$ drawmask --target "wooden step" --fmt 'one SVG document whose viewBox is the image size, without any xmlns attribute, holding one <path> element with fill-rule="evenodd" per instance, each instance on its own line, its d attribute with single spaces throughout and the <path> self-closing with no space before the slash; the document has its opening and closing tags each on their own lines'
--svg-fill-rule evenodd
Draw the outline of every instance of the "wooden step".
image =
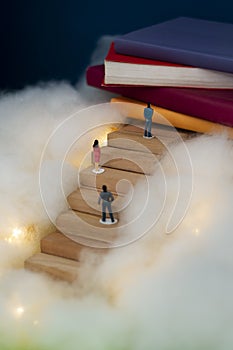
<svg viewBox="0 0 233 350">
<path fill-rule="evenodd" d="M 145 174 L 152 174 L 158 161 L 158 157 L 153 154 L 149 153 L 144 153 L 133 150 L 131 150 L 120 148 L 106 146 L 101 148 L 101 165 L 105 167 L 113 168 L 127 171 Z"/>
<path fill-rule="evenodd" d="M 67 200 L 71 209 L 77 211 L 89 214 L 96 215 L 99 217 L 101 216 L 101 207 L 98 203 L 98 201 L 100 190 L 96 190 L 92 188 L 88 187 L 81 187 L 75 191 L 70 194 L 67 198 Z M 119 196 L 115 193 L 113 193 L 114 197 L 114 201 L 112 204 L 112 210 L 116 217 L 117 218 L 119 217 L 118 214 L 127 204 L 127 198 L 124 196 Z"/>
<path fill-rule="evenodd" d="M 152 127 L 153 135 L 160 138 L 164 139 L 168 139 L 177 140 L 177 138 L 181 139 L 186 140 L 195 135 L 197 134 L 193 132 L 188 130 L 178 129 L 169 126 L 153 123 L 152 122 Z M 131 124 L 126 124 L 121 127 L 118 131 L 122 132 L 131 133 L 138 133 L 142 135 L 143 134 L 144 126 L 144 122 L 134 121 L 136 120 L 132 119 L 132 123 L 136 124 L 135 125 Z"/>
<path fill-rule="evenodd" d="M 102 185 L 106 185 L 109 191 L 116 192 L 124 194 L 128 193 L 132 185 L 134 186 L 139 180 L 146 181 L 145 175 L 132 172 L 129 172 L 117 169 L 105 168 L 104 166 L 105 172 L 97 175 L 92 172 L 93 167 L 92 166 L 82 170 L 79 174 L 79 178 L 80 188 L 82 186 L 95 188 L 99 190 L 102 189 Z"/>
<path fill-rule="evenodd" d="M 101 248 L 109 248 L 113 246 L 115 241 L 117 237 L 118 229 L 118 223 L 111 225 L 104 225 L 99 222 L 101 217 L 84 213 L 76 212 L 70 210 L 60 214 L 57 218 L 56 223 L 57 229 L 64 234 L 69 238 L 80 244 L 83 244 L 90 247 Z"/>
<path fill-rule="evenodd" d="M 109 250 L 107 249 L 100 249 L 90 248 L 86 246 L 77 243 L 67 237 L 63 234 L 59 232 L 55 232 L 48 235 L 43 238 L 42 239 L 40 243 L 41 247 L 41 252 L 47 254 L 58 256 L 69 259 L 73 260 L 80 261 L 81 255 L 83 253 L 87 254 L 87 253 L 104 254 Z"/>
<path fill-rule="evenodd" d="M 134 125 L 128 124 L 116 131 L 112 132 L 107 135 L 108 142 L 108 146 L 120 148 L 142 152 L 150 152 L 158 156 L 162 155 L 166 152 L 167 148 L 171 146 L 171 144 L 179 142 L 193 137 L 194 133 L 189 131 L 185 132 L 184 130 L 178 131 L 174 128 L 157 124 L 153 127 L 152 132 L 155 137 L 152 139 L 147 139 L 143 138 L 143 134 L 144 130 L 143 127 L 139 127 Z"/>
<path fill-rule="evenodd" d="M 134 150 L 140 152 L 148 153 L 148 152 L 152 153 L 156 155 L 163 155 L 166 151 L 166 147 L 159 139 L 155 137 L 152 139 L 147 139 L 143 138 L 143 133 L 138 133 L 115 131 L 116 132 L 108 133 L 107 138 L 108 146 L 112 147 L 123 148 L 121 149 Z M 169 139 L 166 141 L 166 145 L 170 145 L 170 144 L 175 141 Z"/>
<path fill-rule="evenodd" d="M 64 280 L 62 281 L 72 282 L 77 279 L 78 275 L 79 262 L 72 260 L 66 259 L 62 257 L 42 253 L 38 253 L 30 257 L 25 261 L 24 265 L 25 269 L 31 270 L 31 271 L 44 273 L 50 276 L 55 279 Z"/>
</svg>

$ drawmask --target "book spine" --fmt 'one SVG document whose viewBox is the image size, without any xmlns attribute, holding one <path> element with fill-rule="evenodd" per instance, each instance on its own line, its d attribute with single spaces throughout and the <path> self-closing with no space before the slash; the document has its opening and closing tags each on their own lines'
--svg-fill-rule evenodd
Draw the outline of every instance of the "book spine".
<svg viewBox="0 0 233 350">
<path fill-rule="evenodd" d="M 162 47 L 158 45 L 151 45 L 144 43 L 139 43 L 121 38 L 116 38 L 114 42 L 115 51 L 121 54 L 142 57 L 157 60 L 166 61 L 198 67 L 226 72 L 233 73 L 233 57 L 231 58 L 192 51 L 186 51 L 178 48 Z"/>
</svg>

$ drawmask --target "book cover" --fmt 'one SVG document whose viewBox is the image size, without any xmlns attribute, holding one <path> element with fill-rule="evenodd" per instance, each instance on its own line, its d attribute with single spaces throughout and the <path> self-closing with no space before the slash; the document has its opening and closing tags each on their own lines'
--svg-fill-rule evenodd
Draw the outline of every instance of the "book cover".
<svg viewBox="0 0 233 350">
<path fill-rule="evenodd" d="M 120 36 L 114 40 L 115 48 L 116 52 L 122 54 L 178 63 L 204 68 L 228 72 L 233 74 L 233 24 L 211 21 L 200 19 L 184 17 L 179 17 L 174 19 L 137 30 Z"/>
<path fill-rule="evenodd" d="M 233 90 L 223 90 L 182 88 L 160 87 L 152 87 L 142 86 L 138 87 L 126 86 L 109 86 L 103 84 L 104 78 L 104 65 L 89 66 L 86 71 L 86 81 L 88 85 L 116 94 L 132 99 L 144 102 L 150 102 L 155 105 L 164 108 L 181 113 L 200 118 L 232 127 L 233 125 Z"/>
<path fill-rule="evenodd" d="M 154 86 L 170 86 L 185 87 L 208 88 L 222 88 L 226 89 L 230 88 L 233 89 L 233 74 L 191 66 L 177 64 L 169 62 L 147 59 L 139 57 L 120 54 L 115 51 L 113 42 L 104 61 L 105 69 L 105 84 L 139 85 Z"/>
</svg>

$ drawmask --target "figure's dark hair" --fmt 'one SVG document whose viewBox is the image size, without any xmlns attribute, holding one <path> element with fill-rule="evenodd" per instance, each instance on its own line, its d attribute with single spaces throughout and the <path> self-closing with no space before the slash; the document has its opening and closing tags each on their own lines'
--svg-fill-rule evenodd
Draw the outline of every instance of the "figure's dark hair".
<svg viewBox="0 0 233 350">
<path fill-rule="evenodd" d="M 150 108 L 150 102 L 148 102 L 147 105 L 148 108 Z"/>
<path fill-rule="evenodd" d="M 102 189 L 104 192 L 107 192 L 107 187 L 108 186 L 104 185 L 103 184 Z"/>
<path fill-rule="evenodd" d="M 95 141 L 94 139 L 93 147 L 94 147 L 98 146 L 99 143 L 97 139 Z"/>
</svg>

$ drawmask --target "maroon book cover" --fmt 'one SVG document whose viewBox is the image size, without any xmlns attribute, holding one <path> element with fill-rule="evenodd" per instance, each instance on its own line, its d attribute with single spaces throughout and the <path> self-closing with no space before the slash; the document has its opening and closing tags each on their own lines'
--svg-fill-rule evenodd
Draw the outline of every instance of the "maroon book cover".
<svg viewBox="0 0 233 350">
<path fill-rule="evenodd" d="M 232 127 L 233 125 L 233 90 L 183 88 L 164 87 L 136 86 L 125 86 L 121 85 L 117 86 L 104 85 L 104 65 L 98 65 L 94 66 L 89 66 L 86 71 L 86 81 L 88 85 L 119 95 L 144 102 L 149 102 L 158 106 L 181 113 L 200 118 Z"/>
</svg>

